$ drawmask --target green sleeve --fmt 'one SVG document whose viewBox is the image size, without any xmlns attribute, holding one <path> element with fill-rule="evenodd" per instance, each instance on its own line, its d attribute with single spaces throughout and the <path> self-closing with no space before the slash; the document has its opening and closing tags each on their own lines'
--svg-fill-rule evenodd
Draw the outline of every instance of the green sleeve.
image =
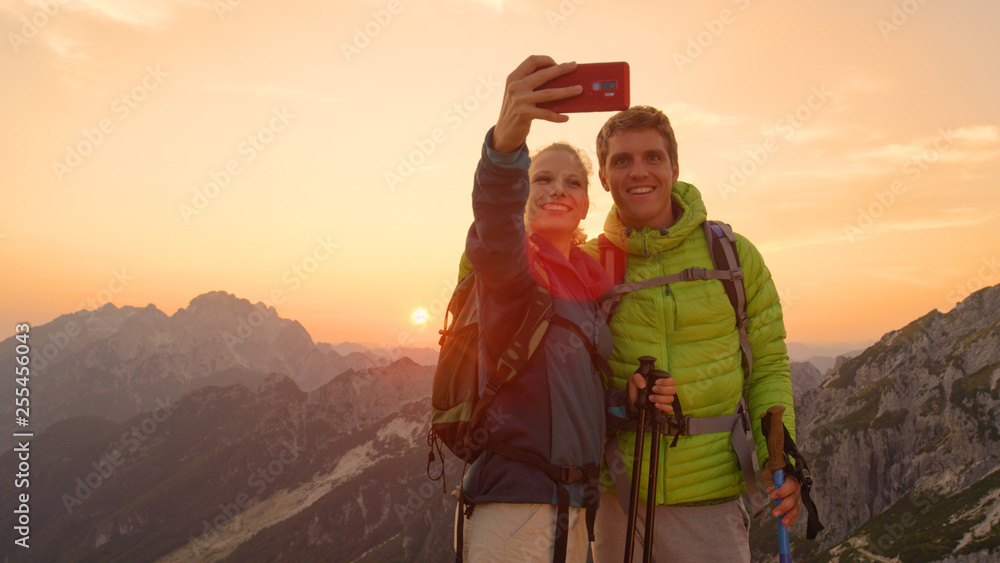
<svg viewBox="0 0 1000 563">
<path fill-rule="evenodd" d="M 465 252 L 463 252 L 460 259 L 459 267 L 459 271 L 457 280 L 459 281 L 468 275 L 472 273 L 473 269 L 471 264 L 468 259 Z"/>
<path fill-rule="evenodd" d="M 773 405 L 784 405 L 786 409 L 783 420 L 792 438 L 796 436 L 793 397 L 789 362 L 785 340 L 786 336 L 781 305 L 776 287 L 760 253 L 746 238 L 738 235 L 737 249 L 742 270 L 747 301 L 747 332 L 753 357 L 753 368 L 749 385 L 748 401 L 758 457 L 762 468 L 768 457 L 766 443 L 760 428 L 760 415 Z"/>
</svg>

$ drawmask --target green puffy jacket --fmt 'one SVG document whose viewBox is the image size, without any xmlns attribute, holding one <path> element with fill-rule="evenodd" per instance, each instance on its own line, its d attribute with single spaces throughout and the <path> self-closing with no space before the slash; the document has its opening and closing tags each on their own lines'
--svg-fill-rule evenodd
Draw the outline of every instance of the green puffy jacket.
<svg viewBox="0 0 1000 563">
<path fill-rule="evenodd" d="M 678 394 L 685 416 L 708 417 L 732 414 L 740 399 L 744 383 L 738 332 L 735 325 L 735 313 L 720 280 L 700 280 L 679 282 L 626 294 L 610 324 L 615 347 L 609 361 L 615 372 L 614 386 L 621 390 L 637 368 L 640 355 L 657 358 L 656 368 L 666 371 L 677 381 Z M 737 250 L 743 273 L 747 300 L 748 334 L 754 361 L 748 397 L 760 465 L 769 457 L 761 434 L 759 415 L 775 403 L 787 406 L 784 421 L 794 439 L 795 434 L 792 392 L 782 313 L 776 288 L 758 250 L 745 238 L 738 235 Z M 605 221 L 605 237 L 628 252 L 626 281 L 634 281 L 677 273 L 689 267 L 713 268 L 702 224 L 708 215 L 699 191 L 692 185 L 680 181 L 672 186 L 675 215 L 684 210 L 665 234 L 646 228 L 636 232 L 624 227 L 614 206 Z M 716 504 L 737 498 L 746 487 L 727 433 L 681 436 L 675 448 L 665 448 L 673 438 L 665 438 L 661 450 L 656 503 L 672 505 L 695 505 Z M 623 430 L 617 437 L 630 475 L 635 432 Z M 597 239 L 589 241 L 585 250 L 598 257 Z M 640 496 L 645 499 L 647 479 L 643 473 Z M 644 460 L 649 460 L 647 439 Z"/>
</svg>

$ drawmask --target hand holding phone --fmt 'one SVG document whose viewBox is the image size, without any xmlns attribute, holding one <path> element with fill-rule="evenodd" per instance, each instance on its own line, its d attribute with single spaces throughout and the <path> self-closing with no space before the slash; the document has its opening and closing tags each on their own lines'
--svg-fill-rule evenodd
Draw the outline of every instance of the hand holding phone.
<svg viewBox="0 0 1000 563">
<path fill-rule="evenodd" d="M 510 153 L 516 150 L 527 138 L 532 120 L 539 119 L 560 123 L 569 120 L 565 113 L 620 110 L 629 108 L 629 68 L 626 62 L 579 64 L 573 62 L 558 64 L 548 56 L 529 56 L 507 78 L 502 106 L 491 140 L 491 148 L 500 152 Z"/>
<path fill-rule="evenodd" d="M 579 64 L 573 72 L 553 78 L 536 90 L 571 87 L 578 85 L 582 87 L 582 93 L 578 96 L 538 103 L 537 106 L 559 113 L 617 111 L 627 109 L 630 104 L 629 77 L 629 67 L 627 62 Z"/>
<path fill-rule="evenodd" d="M 509 153 L 513 152 L 524 143 L 529 132 L 532 120 L 539 119 L 555 122 L 566 122 L 568 117 L 540 107 L 541 102 L 551 101 L 578 95 L 583 90 L 578 86 L 559 87 L 542 90 L 538 89 L 546 82 L 575 70 L 577 66 L 575 62 L 557 64 L 551 57 L 534 55 L 527 58 L 507 77 L 501 109 L 490 143 L 492 148 L 500 152 Z"/>
</svg>

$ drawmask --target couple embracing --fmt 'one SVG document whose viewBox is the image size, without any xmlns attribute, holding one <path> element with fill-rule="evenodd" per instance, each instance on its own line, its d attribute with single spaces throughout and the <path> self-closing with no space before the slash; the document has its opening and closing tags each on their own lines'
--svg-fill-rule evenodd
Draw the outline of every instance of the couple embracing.
<svg viewBox="0 0 1000 563">
<path fill-rule="evenodd" d="M 719 280 L 687 280 L 638 288 L 623 295 L 610 322 L 600 306 L 615 284 L 639 282 L 695 268 L 714 269 L 704 226 L 708 214 L 698 189 L 678 179 L 677 144 L 668 118 L 656 108 L 636 105 L 611 117 L 597 134 L 597 177 L 615 201 L 604 224 L 604 257 L 596 239 L 588 242 L 578 226 L 589 210 L 590 164 L 585 152 L 561 142 L 529 154 L 526 143 L 532 120 L 564 122 L 569 118 L 536 105 L 580 94 L 581 86 L 537 90 L 543 83 L 572 71 L 576 63 L 557 64 L 549 57 L 531 56 L 509 75 L 499 119 L 486 135 L 473 186 L 474 223 L 468 234 L 463 272 L 477 273 L 480 323 L 480 380 L 485 382 L 522 318 L 535 286 L 542 285 L 551 293 L 556 314 L 576 326 L 554 326 L 521 377 L 504 386 L 493 402 L 512 416 L 493 432 L 485 452 L 471 465 L 463 483 L 463 549 L 467 561 L 586 561 L 589 549 L 597 563 L 620 561 L 625 544 L 626 510 L 619 498 L 630 484 L 638 391 L 647 387 L 636 358 L 650 355 L 669 376 L 657 380 L 648 394 L 656 409 L 672 414 L 675 395 L 691 419 L 730 416 L 745 397 L 759 459 L 768 461 L 758 416 L 772 405 L 784 405 L 791 416 L 792 394 L 782 314 L 775 286 L 758 250 L 742 236 L 734 236 L 745 294 L 746 319 L 740 319 Z M 749 516 L 740 495 L 748 489 L 729 432 L 682 435 L 659 458 L 653 553 L 656 561 L 749 561 Z M 790 526 L 802 507 L 798 482 L 790 477 L 781 488 L 767 487 L 774 515 Z M 752 353 L 752 369 L 744 365 L 740 332 Z M 604 359 L 614 376 L 604 383 L 596 367 Z M 608 256 L 625 257 L 616 280 Z M 564 479 L 557 481 L 545 467 L 561 468 Z"/>
</svg>

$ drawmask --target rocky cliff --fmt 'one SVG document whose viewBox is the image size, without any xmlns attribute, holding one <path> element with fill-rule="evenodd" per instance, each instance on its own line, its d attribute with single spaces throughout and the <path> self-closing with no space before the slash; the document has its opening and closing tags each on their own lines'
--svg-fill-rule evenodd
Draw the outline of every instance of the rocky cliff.
<svg viewBox="0 0 1000 563">
<path fill-rule="evenodd" d="M 891 559 L 898 556 L 902 561 L 977 560 L 1000 548 L 1000 472 L 1000 286 L 979 290 L 946 314 L 933 311 L 903 328 L 889 333 L 858 356 L 841 360 L 817 388 L 805 392 L 797 401 L 798 441 L 809 459 L 816 484 L 814 495 L 827 527 L 818 544 L 797 543 L 800 554 L 817 560 L 838 559 L 844 561 Z"/>
</svg>

